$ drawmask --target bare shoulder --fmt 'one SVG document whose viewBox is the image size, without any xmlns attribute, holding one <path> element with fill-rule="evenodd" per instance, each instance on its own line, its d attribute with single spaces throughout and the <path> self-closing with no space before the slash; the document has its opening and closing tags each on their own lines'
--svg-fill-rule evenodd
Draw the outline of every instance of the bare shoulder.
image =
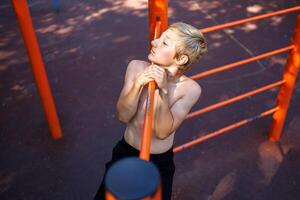
<svg viewBox="0 0 300 200">
<path fill-rule="evenodd" d="M 129 62 L 127 69 L 127 71 L 134 74 L 138 74 L 144 71 L 146 67 L 150 65 L 150 63 L 140 60 L 133 60 Z"/>
<path fill-rule="evenodd" d="M 182 87 L 186 90 L 187 93 L 198 93 L 196 94 L 200 93 L 199 94 L 201 93 L 201 88 L 199 84 L 197 82 L 190 78 L 185 76 L 184 79 Z"/>
<path fill-rule="evenodd" d="M 185 76 L 184 79 L 183 83 L 182 81 L 181 91 L 183 92 L 182 95 L 184 97 L 190 98 L 193 99 L 198 100 L 199 96 L 200 97 L 202 90 L 200 86 L 197 82 L 190 78 Z"/>
</svg>

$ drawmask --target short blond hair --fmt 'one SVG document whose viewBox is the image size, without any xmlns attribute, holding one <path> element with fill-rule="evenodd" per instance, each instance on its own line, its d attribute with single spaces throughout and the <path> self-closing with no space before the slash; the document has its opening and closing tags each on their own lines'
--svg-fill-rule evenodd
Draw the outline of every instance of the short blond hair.
<svg viewBox="0 0 300 200">
<path fill-rule="evenodd" d="M 176 55 L 174 56 L 178 57 L 182 55 L 187 55 L 188 57 L 188 62 L 184 65 L 179 68 L 182 73 L 188 70 L 191 66 L 193 64 L 203 56 L 207 51 L 207 44 L 205 38 L 201 32 L 199 30 L 192 26 L 188 24 L 181 22 L 177 22 L 170 25 L 169 29 L 173 31 L 179 36 L 179 41 L 178 39 L 175 49 L 176 47 Z"/>
</svg>

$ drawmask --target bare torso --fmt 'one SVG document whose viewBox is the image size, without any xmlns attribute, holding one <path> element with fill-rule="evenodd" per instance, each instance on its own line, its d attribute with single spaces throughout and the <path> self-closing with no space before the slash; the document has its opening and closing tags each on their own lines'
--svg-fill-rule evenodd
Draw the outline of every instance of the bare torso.
<svg viewBox="0 0 300 200">
<path fill-rule="evenodd" d="M 124 136 L 126 142 L 140 151 L 142 132 L 144 120 L 144 113 L 146 105 L 147 95 L 147 87 L 144 87 L 140 97 L 138 105 L 137 112 L 131 121 L 127 125 Z M 182 93 L 185 88 L 183 83 L 188 80 L 190 80 L 189 78 L 183 75 L 175 81 L 168 81 L 168 93 L 169 103 L 170 107 L 181 97 Z M 172 134 L 165 139 L 158 139 L 153 132 L 152 134 L 150 152 L 150 153 L 155 154 L 163 153 L 169 150 L 173 145 L 175 130 Z M 159 91 L 156 88 L 154 99 L 154 117 L 155 117 L 157 102 L 157 97 Z"/>
</svg>

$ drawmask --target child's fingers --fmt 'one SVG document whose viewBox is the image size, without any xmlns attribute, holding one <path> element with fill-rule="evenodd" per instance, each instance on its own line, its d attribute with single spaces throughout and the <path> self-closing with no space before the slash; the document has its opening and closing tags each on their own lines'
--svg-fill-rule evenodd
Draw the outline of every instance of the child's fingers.
<svg viewBox="0 0 300 200">
<path fill-rule="evenodd" d="M 159 65 L 151 65 L 152 69 L 153 69 L 163 72 L 165 70 L 163 68 L 158 66 Z"/>
<path fill-rule="evenodd" d="M 158 69 L 157 67 L 153 67 L 148 71 L 147 72 L 157 73 L 155 74 L 160 74 L 164 73 L 164 70 L 162 69 Z"/>
<path fill-rule="evenodd" d="M 147 73 L 146 72 L 145 76 L 153 79 L 159 79 L 163 76 L 162 75 L 156 72 L 152 72 L 154 71 Z"/>
</svg>

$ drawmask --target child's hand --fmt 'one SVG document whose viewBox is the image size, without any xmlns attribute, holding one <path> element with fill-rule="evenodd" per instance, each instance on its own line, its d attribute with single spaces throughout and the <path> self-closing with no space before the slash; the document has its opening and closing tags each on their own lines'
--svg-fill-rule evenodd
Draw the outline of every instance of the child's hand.
<svg viewBox="0 0 300 200">
<path fill-rule="evenodd" d="M 157 83 L 157 86 L 165 92 L 167 91 L 167 74 L 165 70 L 157 65 L 153 65 L 155 64 L 151 65 L 144 70 L 144 72 L 137 77 L 136 82 L 139 86 L 143 86 L 153 80 Z"/>
<path fill-rule="evenodd" d="M 144 71 L 144 72 L 137 76 L 136 80 L 135 81 L 135 82 L 138 87 L 142 87 L 144 86 L 151 81 L 155 81 L 154 80 L 153 76 L 151 76 L 150 67 L 151 66 L 147 67 Z"/>
<path fill-rule="evenodd" d="M 161 67 L 157 66 L 159 65 L 152 64 L 151 66 L 150 64 L 150 69 L 151 77 L 153 77 L 153 78 L 157 84 L 157 85 L 162 91 L 166 92 L 167 90 L 167 75 L 166 70 Z"/>
</svg>

